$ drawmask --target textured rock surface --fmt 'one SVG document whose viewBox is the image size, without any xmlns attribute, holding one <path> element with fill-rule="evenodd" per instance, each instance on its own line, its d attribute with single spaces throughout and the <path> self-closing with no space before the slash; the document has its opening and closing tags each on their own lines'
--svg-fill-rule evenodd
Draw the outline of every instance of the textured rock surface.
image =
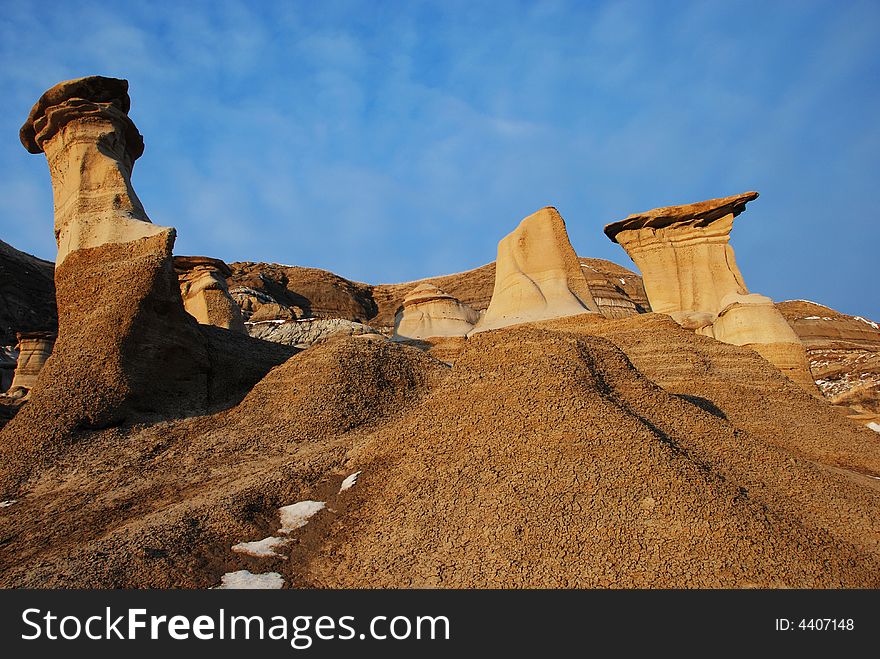
<svg viewBox="0 0 880 659">
<path fill-rule="evenodd" d="M 278 571 L 290 586 L 418 586 L 879 587 L 880 529 L 875 515 L 880 498 L 880 445 L 875 434 L 802 391 L 749 349 L 720 343 L 681 328 L 665 315 L 647 314 L 616 320 L 584 315 L 475 335 L 450 369 L 413 348 L 391 342 L 342 337 L 317 344 L 270 372 L 237 407 L 209 416 L 91 433 L 73 460 L 41 474 L 11 515 L 0 514 L 0 533 L 11 540 L 0 554 L 0 584 L 7 586 L 213 586 L 230 570 Z M 278 528 L 277 507 L 305 500 L 326 501 L 327 507 L 291 535 L 290 559 L 265 563 L 229 550 L 236 543 L 264 538 Z M 354 471 L 362 471 L 354 488 L 340 493 L 340 482 Z"/>
<path fill-rule="evenodd" d="M 172 229 L 151 224 L 129 181 L 135 160 L 143 153 L 143 140 L 127 113 L 130 105 L 127 80 L 94 76 L 60 83 L 43 94 L 34 106 L 20 132 L 21 143 L 32 153 L 45 153 L 52 178 L 55 216 L 55 234 L 58 247 L 56 266 L 60 266 L 71 252 L 78 249 L 132 241 L 152 236 L 172 233 Z"/>
<path fill-rule="evenodd" d="M 194 256 L 175 256 L 173 262 L 178 279 L 184 307 L 199 323 L 211 325 L 239 332 L 247 333 L 239 306 L 229 293 L 226 279 L 231 273 L 230 267 L 221 260 L 208 257 Z"/>
<path fill-rule="evenodd" d="M 396 317 L 394 333 L 394 337 L 413 339 L 419 339 L 433 337 L 445 337 L 466 336 L 473 328 L 480 316 L 478 312 L 463 304 L 453 296 L 430 284 L 419 284 L 403 300 L 403 307 Z"/>
<path fill-rule="evenodd" d="M 798 335 L 806 348 L 812 376 L 822 392 L 832 403 L 845 407 L 851 416 L 865 423 L 880 422 L 880 325 L 872 320 L 857 316 L 849 316 L 817 303 L 803 300 L 793 300 L 777 303 L 777 307 Z"/>
<path fill-rule="evenodd" d="M 367 325 L 343 319 L 314 319 L 310 318 L 292 321 L 265 321 L 246 324 L 251 337 L 290 346 L 306 347 L 321 340 L 334 336 L 353 336 L 369 334 L 376 335 L 377 331 Z"/>
<path fill-rule="evenodd" d="M 11 393 L 18 388 L 28 391 L 33 388 L 37 381 L 37 377 L 51 354 L 57 336 L 53 333 L 45 332 L 29 332 L 17 334 L 17 346 L 18 356 L 14 376 L 10 386 Z"/>
<path fill-rule="evenodd" d="M 659 208 L 607 225 L 604 232 L 610 239 L 622 245 L 641 271 L 651 308 L 655 312 L 669 314 L 683 326 L 726 343 L 750 346 L 801 386 L 812 388 L 803 345 L 768 297 L 749 293 L 737 265 L 729 239 L 734 219 L 759 193 L 748 192 L 743 194 L 685 205 Z"/>
<path fill-rule="evenodd" d="M 547 207 L 525 218 L 513 232 L 501 240 L 498 247 L 495 282 L 491 301 L 488 308 L 474 329 L 475 333 L 521 323 L 599 311 L 581 270 L 577 256 L 570 244 L 563 219 L 554 208 Z"/>
<path fill-rule="evenodd" d="M 0 346 L 15 346 L 17 332 L 47 331 L 52 332 L 57 331 L 57 314 L 55 301 L 54 276 L 54 265 L 50 262 L 39 259 L 16 249 L 0 240 Z"/>
</svg>

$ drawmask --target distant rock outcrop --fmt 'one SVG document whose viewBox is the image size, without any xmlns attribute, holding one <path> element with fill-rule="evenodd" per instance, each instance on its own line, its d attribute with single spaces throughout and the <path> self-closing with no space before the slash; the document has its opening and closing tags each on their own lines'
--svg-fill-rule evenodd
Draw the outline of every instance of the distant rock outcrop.
<svg viewBox="0 0 880 659">
<path fill-rule="evenodd" d="M 174 268 L 177 274 L 184 307 L 199 323 L 211 325 L 239 332 L 246 333 L 241 311 L 237 303 L 229 294 L 226 278 L 233 273 L 228 265 L 220 259 L 200 256 L 175 256 L 173 260 Z"/>
<path fill-rule="evenodd" d="M 54 281 L 54 264 L 35 257 L 16 249 L 0 240 L 0 346 L 12 347 L 16 344 L 16 332 L 46 331 L 51 332 L 57 331 L 57 317 Z"/>
<path fill-rule="evenodd" d="M 57 337 L 54 333 L 46 332 L 17 333 L 17 343 L 18 356 L 14 376 L 9 388 L 9 392 L 11 396 L 23 395 L 30 391 L 36 383 L 37 377 L 51 354 Z"/>
<path fill-rule="evenodd" d="M 806 387 L 812 388 L 803 345 L 768 297 L 749 293 L 737 266 L 729 238 L 734 219 L 759 193 L 749 192 L 743 194 L 685 205 L 657 208 L 605 226 L 605 233 L 612 240 L 622 245 L 641 271 L 652 311 L 671 315 L 682 326 L 723 342 L 751 347 L 793 380 Z"/>
<path fill-rule="evenodd" d="M 393 336 L 406 339 L 422 339 L 432 337 L 443 337 L 466 336 L 479 320 L 479 313 L 432 284 L 421 284 L 413 289 L 404 299 L 401 311 L 397 314 Z"/>
<path fill-rule="evenodd" d="M 880 423 L 880 324 L 866 318 L 846 315 L 820 304 L 804 300 L 792 300 L 779 303 L 776 306 L 796 332 L 805 346 L 812 376 L 819 388 L 830 402 L 847 408 L 851 417 L 865 423 Z"/>
<path fill-rule="evenodd" d="M 599 311 L 582 272 L 578 258 L 570 243 L 564 221 L 555 208 L 547 207 L 525 218 L 513 232 L 501 240 L 498 247 L 494 289 L 489 307 L 472 332 L 475 333 L 516 324 Z"/>
</svg>

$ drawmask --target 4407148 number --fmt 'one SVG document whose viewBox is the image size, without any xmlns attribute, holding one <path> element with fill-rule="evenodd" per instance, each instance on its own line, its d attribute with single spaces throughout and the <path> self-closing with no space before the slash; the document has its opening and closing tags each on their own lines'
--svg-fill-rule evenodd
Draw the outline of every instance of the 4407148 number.
<svg viewBox="0 0 880 659">
<path fill-rule="evenodd" d="M 854 620 L 850 618 L 805 618 L 798 620 L 794 620 L 783 618 L 777 618 L 775 621 L 775 630 L 780 631 L 798 630 L 805 631 L 852 631 L 854 628 Z"/>
</svg>

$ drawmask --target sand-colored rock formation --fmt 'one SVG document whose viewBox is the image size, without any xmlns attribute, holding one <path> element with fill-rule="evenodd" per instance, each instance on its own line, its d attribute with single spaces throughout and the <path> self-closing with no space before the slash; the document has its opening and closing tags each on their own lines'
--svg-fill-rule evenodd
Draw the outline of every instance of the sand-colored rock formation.
<svg viewBox="0 0 880 659">
<path fill-rule="evenodd" d="M 472 332 L 476 333 L 516 324 L 599 311 L 585 279 L 576 254 L 570 243 L 563 219 L 554 207 L 545 207 L 524 219 L 513 232 L 499 242 L 494 289 L 489 307 Z"/>
<path fill-rule="evenodd" d="M 51 354 L 57 337 L 54 333 L 46 332 L 17 333 L 17 349 L 19 354 L 13 380 L 10 386 L 10 393 L 14 394 L 16 389 L 21 389 L 26 392 L 33 388 L 37 381 L 37 377 Z"/>
<path fill-rule="evenodd" d="M 229 293 L 226 279 L 232 272 L 228 265 L 220 259 L 201 256 L 175 256 L 173 262 L 177 274 L 184 307 L 199 323 L 211 325 L 239 332 L 247 333 L 239 306 Z"/>
<path fill-rule="evenodd" d="M 55 199 L 55 227 L 59 248 L 55 278 L 58 313 L 58 341 L 30 396 L 30 400 L 3 429 L 0 441 L 0 491 L 13 492 L 34 469 L 57 458 L 68 447 L 76 431 L 117 424 L 127 420 L 165 418 L 203 412 L 240 397 L 266 371 L 295 352 L 280 346 L 253 346 L 253 353 L 243 356 L 241 342 L 255 343 L 243 335 L 240 342 L 214 334 L 236 335 L 200 325 L 184 310 L 172 260 L 175 230 L 150 224 L 131 186 L 129 176 L 133 162 L 143 151 L 142 139 L 126 113 L 129 107 L 126 81 L 96 76 L 60 83 L 45 93 L 34 107 L 21 131 L 21 141 L 30 152 L 47 152 Z"/>
<path fill-rule="evenodd" d="M 71 252 L 78 249 L 124 243 L 161 234 L 169 235 L 174 229 L 152 225 L 131 185 L 130 179 L 134 162 L 144 151 L 143 139 L 128 115 L 130 105 L 127 80 L 93 76 L 62 82 L 44 93 L 34 106 L 20 132 L 21 142 L 30 153 L 45 153 L 52 178 L 55 216 L 55 234 L 58 247 L 56 267 L 60 266 Z"/>
<path fill-rule="evenodd" d="M 472 330 L 479 319 L 479 313 L 432 284 L 419 284 L 404 299 L 401 311 L 396 315 L 394 337 L 406 339 L 422 339 L 432 337 L 446 337 L 465 336 Z"/>
<path fill-rule="evenodd" d="M 794 381 L 812 389 L 803 345 L 768 297 L 750 293 L 736 264 L 733 250 L 729 243 L 734 218 L 745 210 L 746 204 L 758 197 L 757 191 L 685 205 L 657 208 L 605 226 L 605 233 L 613 241 L 622 245 L 642 273 L 645 288 L 653 311 L 670 315 L 682 326 L 726 343 L 750 346 Z"/>
</svg>

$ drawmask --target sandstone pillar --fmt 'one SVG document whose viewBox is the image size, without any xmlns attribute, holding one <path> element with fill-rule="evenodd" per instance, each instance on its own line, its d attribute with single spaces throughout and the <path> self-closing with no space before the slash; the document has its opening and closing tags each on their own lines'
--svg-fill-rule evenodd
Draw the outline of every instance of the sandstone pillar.
<svg viewBox="0 0 880 659">
<path fill-rule="evenodd" d="M 394 337 L 406 339 L 423 339 L 431 337 L 442 337 L 465 336 L 472 330 L 479 319 L 479 313 L 467 305 L 462 304 L 459 300 L 430 284 L 422 284 L 413 289 L 403 300 L 402 310 L 396 315 L 395 322 Z"/>
<path fill-rule="evenodd" d="M 93 76 L 60 83 L 45 93 L 34 106 L 20 132 L 22 144 L 31 153 L 45 153 L 52 178 L 54 209 L 54 231 L 58 248 L 56 267 L 60 267 L 70 252 L 78 249 L 127 242 L 162 233 L 173 233 L 173 229 L 152 225 L 131 185 L 131 174 L 134 162 L 144 151 L 143 139 L 128 115 L 130 103 L 125 80 Z"/>
<path fill-rule="evenodd" d="M 751 347 L 794 381 L 815 390 L 807 364 L 804 346 L 768 297 L 749 293 L 736 263 L 733 250 L 729 243 L 734 218 L 745 210 L 746 204 L 758 197 L 757 191 L 686 205 L 659 208 L 633 215 L 605 227 L 605 233 L 613 241 L 622 245 L 642 273 L 646 291 L 653 311 L 670 315 L 683 326 L 726 343 Z"/>
<path fill-rule="evenodd" d="M 570 243 L 563 218 L 555 208 L 547 207 L 525 218 L 513 232 L 501 240 L 498 247 L 495 284 L 490 305 L 472 333 L 518 324 L 599 311 L 582 272 L 578 258 Z"/>
<path fill-rule="evenodd" d="M 10 389 L 11 392 L 18 388 L 29 390 L 34 387 L 39 373 L 52 352 L 56 337 L 55 333 L 43 332 L 16 333 L 19 355 Z"/>
<path fill-rule="evenodd" d="M 134 162 L 143 153 L 143 140 L 127 113 L 130 106 L 127 80 L 94 76 L 59 83 L 44 93 L 33 107 L 20 131 L 21 142 L 30 153 L 45 153 L 51 174 L 55 214 L 54 230 L 58 248 L 55 277 L 59 327 L 53 355 L 32 394 L 30 403 L 3 431 L 18 432 L 30 417 L 47 419 L 42 437 L 62 436 L 76 428 L 107 424 L 142 415 L 173 415 L 205 410 L 207 404 L 210 360 L 197 324 L 185 313 L 171 260 L 176 230 L 151 224 L 129 180 Z"/>
<path fill-rule="evenodd" d="M 242 333 L 247 333 L 243 318 L 239 307 L 228 292 L 227 277 L 233 273 L 228 265 L 221 260 L 208 257 L 194 256 L 175 256 L 173 261 L 179 284 L 184 307 L 199 323 L 211 325 Z"/>
</svg>

